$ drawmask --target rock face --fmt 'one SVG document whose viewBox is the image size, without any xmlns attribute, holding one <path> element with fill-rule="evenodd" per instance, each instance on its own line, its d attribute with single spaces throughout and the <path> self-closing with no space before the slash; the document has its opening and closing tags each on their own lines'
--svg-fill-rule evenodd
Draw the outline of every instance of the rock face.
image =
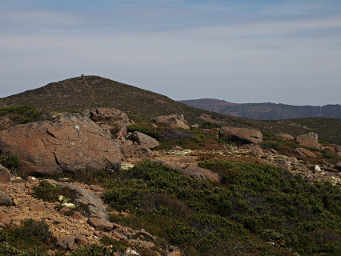
<svg viewBox="0 0 341 256">
<path fill-rule="evenodd" d="M 0 164 L 0 183 L 9 183 L 11 179 L 11 176 L 9 170 Z"/>
<path fill-rule="evenodd" d="M 121 139 L 127 136 L 127 126 L 131 125 L 132 123 L 129 119 L 127 114 L 117 109 L 111 108 L 95 108 L 97 109 L 93 109 L 85 111 L 84 114 L 99 125 L 102 129 L 104 129 L 108 131 L 116 138 Z"/>
<path fill-rule="evenodd" d="M 167 115 L 159 116 L 153 119 L 157 124 L 161 124 L 166 125 L 171 128 L 177 128 L 186 129 L 190 129 L 190 128 L 187 122 L 182 114 L 180 115 L 173 114 L 171 115 Z"/>
<path fill-rule="evenodd" d="M 292 135 L 284 133 L 279 133 L 281 134 L 276 135 L 283 140 L 290 141 L 291 141 L 295 139 Z"/>
<path fill-rule="evenodd" d="M 6 130 L 0 131 L 0 150 L 3 152 L 10 152 L 19 158 L 20 162 L 20 171 L 27 175 L 32 174 L 46 174 L 53 175 L 65 171 L 75 172 L 79 170 L 88 168 L 93 169 L 118 168 L 121 160 L 121 153 L 117 145 L 115 145 L 109 135 L 95 123 L 88 118 L 77 114 L 63 114 L 53 121 L 45 121 L 15 126 Z"/>
<path fill-rule="evenodd" d="M 314 133 L 315 132 L 311 132 L 309 133 L 297 136 L 296 139 L 297 143 L 303 146 L 308 147 L 315 148 L 319 149 L 321 146 L 318 141 L 318 134 Z"/>
<path fill-rule="evenodd" d="M 157 140 L 143 133 L 136 131 L 129 136 L 129 139 L 133 141 L 138 143 L 139 145 L 144 147 L 147 148 L 152 149 L 159 146 L 160 144 Z"/>
<path fill-rule="evenodd" d="M 220 136 L 225 136 L 229 137 L 232 141 L 240 142 L 243 144 L 253 143 L 256 144 L 262 143 L 263 139 L 263 135 L 260 130 L 245 128 L 226 127 L 222 127 L 219 132 Z"/>
</svg>

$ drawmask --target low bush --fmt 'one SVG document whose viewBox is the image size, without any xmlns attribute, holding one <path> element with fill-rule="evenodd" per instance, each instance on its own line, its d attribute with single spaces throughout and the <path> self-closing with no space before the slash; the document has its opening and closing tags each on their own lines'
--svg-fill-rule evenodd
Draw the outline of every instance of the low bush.
<svg viewBox="0 0 341 256">
<path fill-rule="evenodd" d="M 8 228 L 0 231 L 0 240 L 2 244 L 6 244 L 9 246 L 0 246 L 0 250 L 8 250 L 12 252 L 17 253 L 17 255 L 47 255 L 46 250 L 55 243 L 55 240 L 51 233 L 47 224 L 43 221 L 36 221 L 29 219 L 24 222 L 22 226 Z M 0 254 L 3 255 L 13 255 L 11 254 Z"/>
<path fill-rule="evenodd" d="M 20 123 L 20 124 L 38 121 L 42 118 L 42 113 L 34 107 L 26 105 L 14 105 L 12 106 L 4 107 L 0 108 L 0 116 L 7 116 L 13 121 L 16 123 Z"/>
</svg>

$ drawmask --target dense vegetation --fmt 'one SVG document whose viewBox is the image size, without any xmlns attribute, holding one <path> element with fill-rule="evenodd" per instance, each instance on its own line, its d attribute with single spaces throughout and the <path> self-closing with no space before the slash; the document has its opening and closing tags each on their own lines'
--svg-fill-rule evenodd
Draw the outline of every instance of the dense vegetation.
<svg viewBox="0 0 341 256">
<path fill-rule="evenodd" d="M 39 111 L 34 107 L 26 105 L 11 105 L 13 106 L 9 106 L 0 108 L 0 117 L 3 116 L 8 116 L 14 123 L 19 124 L 27 123 L 37 121 L 41 119 L 41 112 Z"/>
<path fill-rule="evenodd" d="M 294 250 L 304 255 L 341 255 L 341 189 L 327 184 L 312 185 L 300 178 L 290 175 L 287 171 L 267 166 L 256 164 L 225 162 L 202 162 L 201 166 L 217 171 L 223 178 L 222 185 L 211 184 L 189 178 L 176 171 L 154 163 L 147 162 L 128 171 L 119 173 L 108 186 L 108 190 L 105 194 L 105 200 L 113 209 L 128 211 L 132 214 L 128 217 L 118 216 L 112 216 L 113 220 L 137 227 L 142 227 L 172 243 L 181 247 L 187 255 L 291 255 Z"/>
</svg>

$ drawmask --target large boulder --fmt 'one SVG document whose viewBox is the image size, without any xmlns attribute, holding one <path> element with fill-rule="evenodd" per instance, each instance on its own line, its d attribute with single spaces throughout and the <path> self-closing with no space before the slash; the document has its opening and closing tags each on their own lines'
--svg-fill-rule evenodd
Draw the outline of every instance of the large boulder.
<svg viewBox="0 0 341 256">
<path fill-rule="evenodd" d="M 114 143 L 109 135 L 95 123 L 88 118 L 77 114 L 62 114 L 52 121 L 44 121 L 21 125 L 14 126 L 6 130 L 0 131 L 0 151 L 5 152 L 10 152 L 14 155 L 19 158 L 20 164 L 19 171 L 26 175 L 33 174 L 43 174 L 54 175 L 65 171 L 76 172 L 83 169 L 94 169 L 115 168 L 119 167 L 122 157 L 119 147 Z"/>
<path fill-rule="evenodd" d="M 144 147 L 151 149 L 158 147 L 160 144 L 157 140 L 143 133 L 136 131 L 134 132 L 128 136 L 128 140 L 129 139 L 135 142 Z"/>
<path fill-rule="evenodd" d="M 97 108 L 93 109 L 87 110 L 83 113 L 87 116 L 92 120 L 98 124 L 101 128 L 107 130 L 115 137 L 113 138 L 122 139 L 127 135 L 127 126 L 131 125 L 133 123 L 129 119 L 128 115 L 125 113 L 117 109 L 113 108 Z"/>
<path fill-rule="evenodd" d="M 263 139 L 263 135 L 261 131 L 255 129 L 243 128 L 228 127 L 224 127 L 220 129 L 219 134 L 219 135 L 224 137 L 228 137 L 229 140 L 234 142 L 238 142 L 242 144 L 248 144 L 252 143 L 257 144 L 262 143 Z"/>
<path fill-rule="evenodd" d="M 157 124 L 160 124 L 165 125 L 171 128 L 177 128 L 186 129 L 190 129 L 190 127 L 184 117 L 183 114 L 179 115 L 175 114 L 170 114 L 172 115 L 165 115 L 159 116 L 153 119 Z"/>
<path fill-rule="evenodd" d="M 318 141 L 318 134 L 313 132 L 311 132 L 309 133 L 297 136 L 296 139 L 296 141 L 299 145 L 312 148 L 320 149 L 321 147 L 321 146 Z"/>
</svg>

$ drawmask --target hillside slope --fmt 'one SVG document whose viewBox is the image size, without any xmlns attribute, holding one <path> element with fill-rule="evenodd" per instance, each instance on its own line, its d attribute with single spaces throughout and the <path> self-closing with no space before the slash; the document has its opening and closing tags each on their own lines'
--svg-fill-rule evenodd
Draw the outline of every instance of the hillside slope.
<svg viewBox="0 0 341 256">
<path fill-rule="evenodd" d="M 300 118 L 310 118 L 314 117 L 321 118 L 341 118 L 341 105 L 310 106 L 295 106 L 283 104 L 267 103 L 250 103 L 238 104 L 227 102 L 222 100 L 214 99 L 197 99 L 195 100 L 185 100 L 181 102 L 190 106 L 198 108 L 223 114 L 259 120 L 278 120 Z"/>
<path fill-rule="evenodd" d="M 231 116 L 191 107 L 162 95 L 108 79 L 97 76 L 84 76 L 67 79 L 59 82 L 54 82 L 42 87 L 0 99 L 0 117 L 13 110 L 7 108 L 12 106 L 23 105 L 33 106 L 43 113 L 55 111 L 58 112 L 82 112 L 83 110 L 95 107 L 110 107 L 119 109 L 125 112 L 133 119 L 138 121 L 145 120 L 149 120 L 155 116 L 169 114 L 184 114 L 185 118 L 192 124 L 204 124 L 206 121 L 199 117 L 203 114 L 206 114 L 219 123 L 219 126 L 227 125 L 241 127 L 254 127 L 271 134 L 282 132 L 289 133 L 293 135 L 297 135 L 312 131 L 319 133 L 321 140 L 330 143 L 341 144 L 341 137 L 339 132 L 341 128 L 341 119 L 304 119 L 269 121 L 265 121 L 255 120 Z M 30 119 L 36 120 L 38 114 L 27 109 L 23 109 L 20 111 L 30 115 Z M 15 113 L 14 119 L 26 122 L 25 118 L 20 117 Z M 220 102 L 224 106 L 232 104 Z"/>
</svg>

